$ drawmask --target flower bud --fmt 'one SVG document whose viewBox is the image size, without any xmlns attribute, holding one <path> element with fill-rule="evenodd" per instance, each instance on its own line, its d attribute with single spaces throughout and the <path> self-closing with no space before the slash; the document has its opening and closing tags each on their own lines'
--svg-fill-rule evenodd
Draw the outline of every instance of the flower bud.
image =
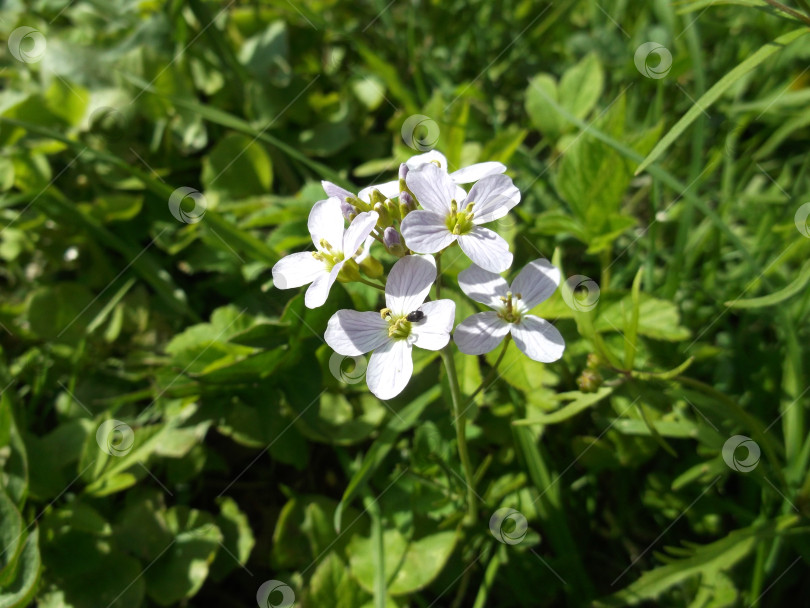
<svg viewBox="0 0 810 608">
<path fill-rule="evenodd" d="M 383 235 L 383 242 L 390 253 L 391 253 L 400 257 L 405 254 L 405 249 L 402 243 L 401 237 L 398 231 L 392 227 L 385 228 Z"/>
<path fill-rule="evenodd" d="M 378 202 L 374 205 L 373 210 L 377 212 L 379 216 L 377 226 L 383 229 L 391 225 L 391 218 L 389 213 L 387 209 L 383 203 Z"/>
<path fill-rule="evenodd" d="M 603 379 L 601 375 L 598 371 L 585 368 L 576 381 L 578 386 L 583 393 L 592 393 L 597 391 L 600 387 L 602 385 Z"/>
<path fill-rule="evenodd" d="M 370 192 L 370 199 L 372 206 L 374 206 L 379 203 L 384 203 L 386 197 L 376 188 Z"/>
<path fill-rule="evenodd" d="M 409 169 L 407 165 L 408 164 L 402 163 L 399 168 L 399 173 L 398 175 L 400 180 L 405 180 L 409 170 Z"/>
<path fill-rule="evenodd" d="M 353 206 L 344 200 L 341 203 L 341 210 L 345 219 L 350 222 L 356 217 L 358 210 Z"/>
<path fill-rule="evenodd" d="M 383 275 L 384 269 L 381 263 L 377 260 L 367 256 L 359 265 L 361 270 L 370 278 L 374 279 L 379 278 Z"/>
<path fill-rule="evenodd" d="M 402 191 L 399 196 L 400 210 L 400 214 L 401 218 L 405 218 L 409 212 L 416 210 L 417 205 L 412 195 L 408 192 Z"/>
<path fill-rule="evenodd" d="M 337 280 L 344 283 L 356 282 L 362 280 L 357 262 L 354 259 L 350 259 L 345 262 L 338 275 Z"/>
</svg>

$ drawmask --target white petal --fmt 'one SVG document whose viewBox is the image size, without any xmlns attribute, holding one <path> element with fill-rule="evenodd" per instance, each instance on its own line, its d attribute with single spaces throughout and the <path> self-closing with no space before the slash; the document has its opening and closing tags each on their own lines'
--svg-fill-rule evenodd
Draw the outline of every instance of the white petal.
<svg viewBox="0 0 810 608">
<path fill-rule="evenodd" d="M 312 309 L 317 308 L 324 304 L 329 294 L 331 287 L 335 281 L 340 270 L 345 262 L 345 261 L 335 265 L 330 273 L 324 273 L 319 275 L 306 291 L 305 298 L 305 303 L 306 307 Z"/>
<path fill-rule="evenodd" d="M 442 216 L 449 214 L 452 200 L 457 197 L 457 191 L 458 187 L 444 170 L 431 163 L 428 163 L 408 172 L 406 179 L 406 184 L 424 209 Z"/>
<path fill-rule="evenodd" d="M 371 192 L 375 189 L 379 190 L 386 198 L 393 198 L 399 196 L 400 191 L 399 180 L 396 180 L 380 184 L 369 186 L 363 189 L 358 193 L 358 197 L 363 201 L 370 202 Z"/>
<path fill-rule="evenodd" d="M 364 241 L 363 246 L 361 253 L 355 256 L 355 262 L 360 263 L 370 256 L 370 249 L 375 241 L 374 237 L 370 234 Z"/>
<path fill-rule="evenodd" d="M 552 295 L 560 283 L 560 270 L 552 265 L 548 260 L 541 258 L 529 263 L 522 269 L 512 282 L 511 289 L 513 293 L 520 294 L 523 305 L 529 310 Z"/>
<path fill-rule="evenodd" d="M 374 211 L 360 213 L 356 216 L 344 234 L 341 246 L 346 258 L 353 257 L 362 244 L 370 234 L 377 222 L 379 217 L 378 213 Z"/>
<path fill-rule="evenodd" d="M 413 364 L 411 352 L 411 347 L 406 340 L 390 340 L 381 347 L 375 350 L 371 357 L 366 373 L 367 384 L 372 393 L 380 399 L 385 400 L 395 397 L 405 388 L 413 373 Z"/>
<path fill-rule="evenodd" d="M 520 323 L 511 325 L 511 332 L 514 340 L 519 349 L 530 358 L 536 361 L 547 363 L 559 360 L 562 356 L 565 346 L 564 339 L 558 330 L 548 321 L 532 315 L 524 315 Z"/>
<path fill-rule="evenodd" d="M 298 253 L 294 253 L 284 257 L 275 264 L 272 269 L 273 280 L 276 287 L 280 289 L 286 289 L 298 287 L 309 283 L 315 280 L 321 274 L 326 275 L 326 270 L 323 262 L 315 259 L 312 252 L 302 252 Z"/>
<path fill-rule="evenodd" d="M 412 156 L 406 163 L 410 171 L 418 168 L 427 163 L 432 163 L 433 161 L 437 161 L 445 172 L 448 170 L 448 163 L 446 157 L 441 153 L 436 150 L 432 150 L 423 154 Z"/>
<path fill-rule="evenodd" d="M 466 354 L 475 355 L 485 354 L 495 349 L 502 341 L 509 331 L 510 324 L 502 319 L 493 311 L 474 314 L 460 323 L 454 331 L 453 338 L 460 351 Z"/>
<path fill-rule="evenodd" d="M 402 234 L 405 240 L 405 245 L 413 251 L 420 253 L 437 253 L 452 244 L 458 238 L 450 232 L 446 225 L 443 217 L 429 211 L 417 210 L 409 213 L 401 223 Z"/>
<path fill-rule="evenodd" d="M 506 241 L 496 233 L 488 229 L 476 226 L 472 232 L 458 237 L 459 245 L 467 256 L 476 264 L 486 270 L 493 272 L 501 272 L 509 268 L 513 258 Z"/>
<path fill-rule="evenodd" d="M 495 175 L 504 173 L 508 167 L 499 162 L 484 162 L 471 165 L 450 173 L 450 176 L 456 184 L 465 184 L 474 182 L 491 175 Z"/>
<path fill-rule="evenodd" d="M 500 308 L 503 304 L 500 298 L 505 297 L 509 287 L 505 279 L 498 274 L 483 269 L 473 263 L 472 265 L 459 273 L 458 278 L 459 286 L 466 295 L 475 301 L 493 308 Z"/>
<path fill-rule="evenodd" d="M 455 317 L 455 303 L 451 300 L 444 299 L 424 303 L 419 309 L 426 315 L 422 321 L 411 323 L 412 333 L 416 338 L 414 344 L 421 348 L 429 350 L 438 350 L 442 348 L 449 342 L 450 332 L 453 326 Z"/>
<path fill-rule="evenodd" d="M 361 312 L 344 309 L 334 314 L 330 319 L 324 336 L 327 344 L 336 352 L 345 356 L 355 356 L 369 352 L 382 346 L 388 339 L 388 323 L 382 319 L 379 313 L 371 311 Z"/>
<path fill-rule="evenodd" d="M 320 244 L 321 238 L 338 250 L 343 244 L 344 220 L 339 199 L 335 197 L 330 197 L 329 199 L 316 202 L 309 215 L 308 222 L 308 227 L 314 243 L 317 248 L 321 248 Z"/>
<path fill-rule="evenodd" d="M 341 202 L 345 200 L 347 196 L 355 196 L 352 193 L 326 180 L 322 180 L 321 184 L 324 190 L 328 197 L 334 197 L 338 198 Z"/>
<path fill-rule="evenodd" d="M 391 269 L 385 288 L 386 306 L 392 310 L 395 315 L 405 315 L 417 309 L 424 301 L 437 275 L 435 260 L 431 256 L 409 255 L 398 260 Z"/>
<path fill-rule="evenodd" d="M 465 201 L 465 205 L 473 201 L 474 223 L 479 224 L 487 223 L 504 217 L 520 200 L 520 192 L 514 185 L 511 178 L 505 175 L 494 175 L 478 181 L 471 189 Z"/>
</svg>

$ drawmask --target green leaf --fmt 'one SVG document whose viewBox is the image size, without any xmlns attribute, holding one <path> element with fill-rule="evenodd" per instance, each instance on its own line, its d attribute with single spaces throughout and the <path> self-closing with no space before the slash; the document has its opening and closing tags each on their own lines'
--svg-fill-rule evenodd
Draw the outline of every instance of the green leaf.
<svg viewBox="0 0 810 608">
<path fill-rule="evenodd" d="M 273 175 L 271 160 L 264 147 L 253 138 L 239 133 L 231 133 L 222 138 L 204 159 L 201 178 L 206 194 L 212 193 L 220 200 L 230 200 L 239 199 L 268 192 L 271 188 Z"/>
<path fill-rule="evenodd" d="M 225 550 L 218 552 L 215 560 L 211 566 L 211 576 L 213 580 L 218 581 L 225 577 L 230 571 L 239 566 L 244 566 L 247 562 L 255 543 L 255 538 L 247 516 L 240 509 L 235 500 L 226 496 L 217 500 L 220 507 L 220 513 L 216 518 L 216 524 L 222 533 L 223 539 L 222 543 Z"/>
<path fill-rule="evenodd" d="M 783 288 L 768 295 L 755 298 L 745 299 L 738 299 L 731 301 L 725 302 L 725 305 L 732 308 L 747 309 L 755 309 L 768 307 L 785 301 L 797 294 L 802 293 L 806 286 L 810 280 L 810 263 L 806 263 L 796 278 Z"/>
<path fill-rule="evenodd" d="M 443 568 L 455 546 L 456 533 L 451 531 L 439 532 L 411 541 L 406 540 L 397 529 L 387 529 L 383 534 L 385 553 L 385 570 L 388 580 L 388 592 L 393 596 L 408 594 L 423 588 L 432 582 Z M 348 547 L 352 572 L 359 584 L 367 591 L 373 592 L 375 574 L 372 539 L 354 535 Z"/>
<path fill-rule="evenodd" d="M 591 407 L 610 395 L 613 391 L 613 387 L 601 387 L 596 393 L 586 393 L 576 392 L 560 394 L 559 399 L 573 399 L 573 401 L 556 411 L 533 418 L 515 421 L 514 424 L 519 425 L 548 424 L 555 424 L 566 420 Z"/>
<path fill-rule="evenodd" d="M 734 84 L 740 79 L 772 55 L 800 37 L 810 32 L 807 28 L 803 27 L 783 35 L 763 46 L 729 72 L 704 94 L 693 105 L 686 113 L 655 146 L 635 171 L 636 176 L 658 159 L 687 128 Z"/>
<path fill-rule="evenodd" d="M 602 93 L 604 84 L 604 73 L 600 62 L 596 53 L 590 53 L 578 63 L 567 70 L 563 75 L 559 84 L 559 103 L 573 115 L 579 118 L 585 118 L 595 106 Z"/>
<path fill-rule="evenodd" d="M 185 598 L 191 597 L 197 593 L 207 578 L 210 567 L 223 540 L 223 536 L 210 514 L 183 506 L 169 508 L 165 515 L 168 528 L 173 534 L 174 538 L 170 545 L 144 574 L 147 594 L 159 604 L 165 606 L 176 604 Z"/>
<path fill-rule="evenodd" d="M 334 608 L 355 608 L 364 604 L 368 596 L 357 584 L 352 577 L 347 564 L 343 562 L 335 551 L 330 551 L 317 567 L 314 572 L 305 593 L 306 605 L 319 606 L 334 606 Z"/>
<path fill-rule="evenodd" d="M 21 506 L 28 492 L 29 474 L 29 467 L 27 451 L 15 421 L 11 403 L 11 398 L 8 391 L 3 391 L 0 395 L 0 446 L 6 446 L 5 450 L 0 452 L 0 472 L 5 489 L 11 499 L 16 505 Z"/>
<path fill-rule="evenodd" d="M 343 512 L 383 461 L 390 451 L 400 434 L 412 427 L 417 421 L 426 407 L 442 395 L 440 387 L 435 386 L 417 398 L 391 418 L 382 430 L 365 455 L 359 468 L 352 476 L 335 511 L 334 520 L 334 526 L 336 531 L 340 532 Z"/>
<path fill-rule="evenodd" d="M 541 73 L 531 79 L 525 95 L 525 108 L 533 125 L 545 135 L 554 138 L 558 137 L 563 131 L 566 123 L 558 114 L 547 100 L 552 99 L 559 102 L 559 95 L 556 80 L 549 74 Z"/>
<path fill-rule="evenodd" d="M 754 550 L 757 545 L 768 540 L 778 533 L 779 529 L 787 526 L 794 520 L 793 516 L 784 516 L 778 520 L 752 526 L 732 532 L 721 540 L 691 549 L 689 558 L 674 561 L 666 565 L 644 572 L 641 577 L 622 590 L 595 603 L 599 607 L 636 605 L 645 601 L 653 600 L 672 587 L 683 583 L 692 577 L 699 576 L 708 581 L 712 580 L 715 573 L 728 570 Z"/>
<path fill-rule="evenodd" d="M 9 583 L 3 585 L 0 594 L 0 608 L 26 608 L 34 597 L 41 570 L 41 561 L 38 543 L 38 529 L 34 528 L 27 538 L 17 561 L 15 578 Z"/>
<path fill-rule="evenodd" d="M 9 579 L 15 568 L 17 557 L 22 545 L 24 531 L 22 517 L 19 511 L 4 489 L 0 488 L 0 546 L 2 550 L 0 557 L 0 584 Z"/>
</svg>

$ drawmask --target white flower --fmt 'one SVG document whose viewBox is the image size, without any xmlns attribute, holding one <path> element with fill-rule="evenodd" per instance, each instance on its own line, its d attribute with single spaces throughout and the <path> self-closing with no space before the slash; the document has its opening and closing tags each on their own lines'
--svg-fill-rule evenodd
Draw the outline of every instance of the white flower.
<svg viewBox="0 0 810 608">
<path fill-rule="evenodd" d="M 352 258 L 373 229 L 378 219 L 378 214 L 374 211 L 361 213 L 354 219 L 348 229 L 344 229 L 344 220 L 341 210 L 340 200 L 335 196 L 326 200 L 317 202 L 313 207 L 308 218 L 308 227 L 316 250 L 291 254 L 278 261 L 272 268 L 273 279 L 276 286 L 281 289 L 295 288 L 310 283 L 305 296 L 305 305 L 309 308 L 316 308 L 322 305 L 326 300 L 332 285 L 346 262 Z"/>
<path fill-rule="evenodd" d="M 477 181 L 485 177 L 504 173 L 507 167 L 501 163 L 491 161 L 470 165 L 448 174 L 453 182 L 457 184 L 465 184 Z M 437 164 L 444 172 L 448 173 L 448 162 L 445 156 L 440 152 L 433 150 L 426 153 L 411 157 L 405 164 L 410 171 L 415 170 L 426 164 Z M 377 189 L 388 198 L 399 196 L 400 190 L 399 179 L 381 184 L 370 186 L 361 190 L 358 196 L 367 203 L 372 190 Z M 328 192 L 329 196 L 334 195 Z"/>
<path fill-rule="evenodd" d="M 560 281 L 560 271 L 544 259 L 537 259 L 526 265 L 515 278 L 510 287 L 500 275 L 489 272 L 473 265 L 460 273 L 458 278 L 461 289 L 472 299 L 488 306 L 495 311 L 474 314 L 463 321 L 456 327 L 453 338 L 459 349 L 465 354 L 478 355 L 493 351 L 510 332 L 518 348 L 531 359 L 546 363 L 561 359 L 565 346 L 564 339 L 552 324 L 527 312 L 552 295 Z"/>
<path fill-rule="evenodd" d="M 452 300 L 443 299 L 424 303 L 437 274 L 435 261 L 429 256 L 409 255 L 397 261 L 391 270 L 385 288 L 386 308 L 379 312 L 369 311 L 340 310 L 331 317 L 325 335 L 326 344 L 343 356 L 356 356 L 373 351 L 366 372 L 366 378 L 370 391 L 381 399 L 392 399 L 405 388 L 413 372 L 412 349 L 413 345 L 429 350 L 438 350 L 446 346 L 454 322 L 455 304 Z"/>
<path fill-rule="evenodd" d="M 447 173 L 430 163 L 408 172 L 405 182 L 424 210 L 411 211 L 400 224 L 407 248 L 420 253 L 437 253 L 458 240 L 460 247 L 475 264 L 492 272 L 502 272 L 511 265 L 512 255 L 505 240 L 496 233 L 480 226 L 503 217 L 520 201 L 520 193 L 507 175 L 493 175 L 483 178 L 474 185 L 468 194 L 452 180 Z"/>
</svg>

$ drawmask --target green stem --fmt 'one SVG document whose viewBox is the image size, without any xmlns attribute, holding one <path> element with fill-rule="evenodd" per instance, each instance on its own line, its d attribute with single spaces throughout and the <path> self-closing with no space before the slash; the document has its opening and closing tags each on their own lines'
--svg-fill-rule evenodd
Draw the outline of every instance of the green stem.
<svg viewBox="0 0 810 608">
<path fill-rule="evenodd" d="M 383 291 L 385 290 L 385 286 L 365 279 L 361 277 L 357 280 L 364 284 L 375 288 Z"/>
<path fill-rule="evenodd" d="M 461 392 L 459 386 L 458 377 L 451 347 L 448 343 L 440 352 L 447 374 L 450 388 L 459 456 L 464 470 L 467 492 L 467 510 L 466 523 L 470 525 L 474 524 L 477 518 L 476 501 L 476 496 L 474 488 L 474 475 L 469 456 L 466 438 L 466 410 L 462 410 Z"/>
<path fill-rule="evenodd" d="M 498 571 L 503 561 L 503 547 L 497 547 L 486 569 L 482 583 L 477 594 L 473 608 L 484 608 L 487 602 L 487 598 L 492 587 Z"/>
<path fill-rule="evenodd" d="M 805 15 L 793 9 L 792 8 L 774 0 L 764 0 L 769 4 L 779 10 L 805 23 L 806 24 L 810 25 L 810 16 Z"/>
<path fill-rule="evenodd" d="M 497 370 L 505 355 L 508 347 L 511 341 L 511 334 L 507 334 L 500 353 L 496 361 L 487 375 L 480 385 L 468 399 L 464 409 L 469 407 L 478 393 L 487 388 L 493 381 L 497 373 Z"/>
</svg>

